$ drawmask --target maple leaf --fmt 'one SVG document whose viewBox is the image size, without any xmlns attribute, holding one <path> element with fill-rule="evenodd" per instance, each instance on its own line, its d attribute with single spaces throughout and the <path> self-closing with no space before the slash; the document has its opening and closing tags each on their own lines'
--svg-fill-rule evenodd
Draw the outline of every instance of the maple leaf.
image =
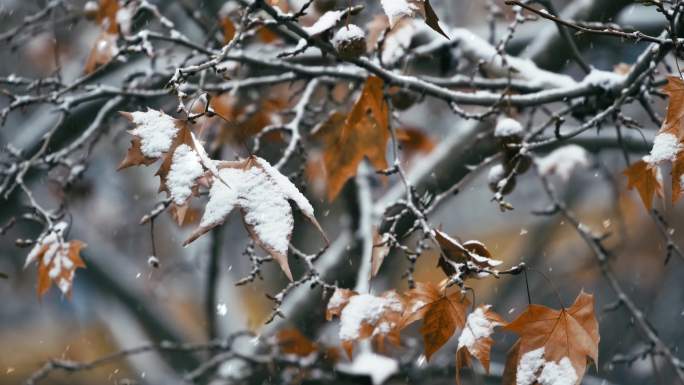
<svg viewBox="0 0 684 385">
<path fill-rule="evenodd" d="M 469 302 L 459 291 L 443 297 L 427 305 L 427 311 L 424 312 L 423 324 L 420 330 L 424 340 L 425 354 L 427 360 L 429 361 L 432 355 L 444 345 L 454 334 L 459 329 L 464 327 L 466 320 L 466 314 Z"/>
<path fill-rule="evenodd" d="M 519 340 L 509 353 L 504 374 L 504 384 L 530 385 L 545 375 L 554 371 L 566 371 L 571 368 L 569 375 L 574 371 L 577 380 L 573 383 L 579 383 L 585 372 L 588 357 L 596 364 L 598 363 L 598 347 L 599 339 L 598 324 L 594 311 L 594 300 L 592 295 L 581 292 L 571 307 L 563 308 L 559 311 L 538 305 L 531 305 L 516 319 L 504 327 L 505 330 L 512 331 L 519 335 Z"/>
<path fill-rule="evenodd" d="M 456 354 L 456 381 L 460 383 L 459 370 L 464 366 L 472 367 L 471 356 L 479 360 L 487 373 L 489 373 L 490 356 L 491 348 L 494 342 L 491 336 L 495 327 L 505 325 L 503 318 L 491 310 L 491 305 L 481 305 L 468 315 L 464 329 L 459 338 L 458 347 Z"/>
<path fill-rule="evenodd" d="M 88 74 L 94 71 L 98 67 L 109 62 L 118 52 L 117 40 L 119 32 L 119 24 L 117 21 L 117 14 L 120 8 L 118 0 L 101 0 L 95 16 L 95 20 L 102 30 L 96 39 L 87 58 L 83 73 Z"/>
<path fill-rule="evenodd" d="M 650 211 L 652 207 L 653 198 L 656 194 L 661 197 L 663 197 L 663 190 L 658 177 L 658 171 L 657 166 L 649 163 L 643 160 L 639 160 L 624 171 L 624 175 L 628 176 L 628 189 L 636 188 L 640 196 L 645 207 Z"/>
<path fill-rule="evenodd" d="M 126 156 L 118 166 L 118 170 L 137 165 L 149 165 L 162 158 L 162 163 L 156 174 L 160 179 L 159 192 L 166 192 L 171 200 L 171 214 L 179 225 L 186 223 L 185 217 L 188 210 L 188 201 L 191 196 L 196 195 L 199 186 L 198 181 L 204 174 L 203 149 L 194 137 L 187 122 L 176 119 L 160 111 L 149 109 L 146 111 L 122 112 L 122 115 L 132 122 L 136 127 L 128 132 L 134 136 Z"/>
<path fill-rule="evenodd" d="M 483 269 L 495 272 L 494 268 L 500 265 L 502 261 L 493 259 L 489 251 L 483 243 L 473 240 L 462 243 L 439 230 L 435 230 L 435 237 L 442 251 L 438 264 L 447 276 L 452 276 L 455 274 L 463 274 L 464 271 Z M 487 276 L 489 274 L 484 272 L 479 273 L 475 272 L 475 277 Z M 468 278 L 473 274 L 469 274 L 462 278 Z"/>
<path fill-rule="evenodd" d="M 429 308 L 429 304 L 438 300 L 442 295 L 443 289 L 431 282 L 416 282 L 415 287 L 404 293 L 406 300 L 406 310 L 403 315 L 400 328 L 404 328 L 412 323 L 424 318 L 425 314 Z"/>
<path fill-rule="evenodd" d="M 355 175 L 360 162 L 366 157 L 376 169 L 384 169 L 388 167 L 386 159 L 386 147 L 390 136 L 389 127 L 388 105 L 384 98 L 383 87 L 383 82 L 379 77 L 369 76 L 359 97 L 348 116 L 335 112 L 316 130 L 314 136 L 323 142 L 325 149 L 323 157 L 323 162 L 327 178 L 328 199 L 332 201 L 339 193 L 346 181 Z"/>
<path fill-rule="evenodd" d="M 218 167 L 216 176 L 209 193 L 209 199 L 198 227 L 183 244 L 187 245 L 212 229 L 224 223 L 227 217 L 234 208 L 239 208 L 245 226 L 253 239 L 276 260 L 287 277 L 292 281 L 292 276 L 287 259 L 287 254 L 294 225 L 294 221 L 290 201 L 294 203 L 310 222 L 315 225 L 327 242 L 324 234 L 314 215 L 314 209 L 306 198 L 289 179 L 281 174 L 266 161 L 256 156 L 252 156 L 243 161 L 237 162 L 223 162 Z"/>
<path fill-rule="evenodd" d="M 85 264 L 80 257 L 80 250 L 86 246 L 83 242 L 77 240 L 65 241 L 63 237 L 65 229 L 69 226 L 64 222 L 60 222 L 55 225 L 40 237 L 28 255 L 25 263 L 25 267 L 34 262 L 38 264 L 38 278 L 37 293 L 39 298 L 45 295 L 49 290 L 53 282 L 65 296 L 70 298 L 72 289 L 75 272 L 76 268 L 85 268 Z"/>
</svg>

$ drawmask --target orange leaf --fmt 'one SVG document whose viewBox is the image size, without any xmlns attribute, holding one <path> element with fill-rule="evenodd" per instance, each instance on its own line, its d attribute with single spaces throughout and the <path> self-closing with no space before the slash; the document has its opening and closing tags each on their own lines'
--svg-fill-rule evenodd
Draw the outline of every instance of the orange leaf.
<svg viewBox="0 0 684 385">
<path fill-rule="evenodd" d="M 52 229 L 45 233 L 40 237 L 27 257 L 26 265 L 36 262 L 38 266 L 38 278 L 37 293 L 39 298 L 45 295 L 49 290 L 53 282 L 65 296 L 70 298 L 72 289 L 75 272 L 76 268 L 85 268 L 85 264 L 79 255 L 82 248 L 86 247 L 85 243 L 78 240 L 66 241 L 63 238 L 64 231 L 67 227 L 66 223 L 60 222 Z"/>
<path fill-rule="evenodd" d="M 581 292 L 570 308 L 563 308 L 559 311 L 538 305 L 531 305 L 517 318 L 503 328 L 519 335 L 518 346 L 509 353 L 507 365 L 508 373 L 504 375 L 513 385 L 517 374 L 510 373 L 515 367 L 516 373 L 521 361 L 526 360 L 536 362 L 536 368 L 533 372 L 541 371 L 542 376 L 544 367 L 549 366 L 556 368 L 570 367 L 574 370 L 578 384 L 585 373 L 588 358 L 592 359 L 594 364 L 598 364 L 598 345 L 599 341 L 598 324 L 594 311 L 594 296 Z"/>
<path fill-rule="evenodd" d="M 466 317 L 466 312 L 470 302 L 458 292 L 450 295 L 442 297 L 436 301 L 429 304 L 428 309 L 425 313 L 423 324 L 421 328 L 421 333 L 423 336 L 425 348 L 425 353 L 427 360 L 449 340 L 453 336 L 457 329 L 461 329 L 465 325 Z"/>
<path fill-rule="evenodd" d="M 293 329 L 281 329 L 276 335 L 276 340 L 281 353 L 295 355 L 301 357 L 307 357 L 318 350 L 318 346 L 305 336 L 297 329 L 291 328 Z"/>
<path fill-rule="evenodd" d="M 624 171 L 624 175 L 628 176 L 628 189 L 636 188 L 640 195 L 645 207 L 650 211 L 652 207 L 652 203 L 654 195 L 663 196 L 662 186 L 658 177 L 658 172 L 657 165 L 650 164 L 644 160 L 639 160 Z"/>
<path fill-rule="evenodd" d="M 117 34 L 104 31 L 100 34 L 95 41 L 84 66 L 84 73 L 87 74 L 91 73 L 99 67 L 109 62 L 118 52 L 117 39 Z"/>
<path fill-rule="evenodd" d="M 333 113 L 314 135 L 322 140 L 325 149 L 323 160 L 327 177 L 328 200 L 332 201 L 339 193 L 346 181 L 355 175 L 360 162 L 366 157 L 376 169 L 384 169 L 388 167 L 386 159 L 386 147 L 390 136 L 389 129 L 389 108 L 384 98 L 383 87 L 383 81 L 378 77 L 370 76 L 367 80 L 361 94 L 348 116 L 337 112 Z"/>
</svg>

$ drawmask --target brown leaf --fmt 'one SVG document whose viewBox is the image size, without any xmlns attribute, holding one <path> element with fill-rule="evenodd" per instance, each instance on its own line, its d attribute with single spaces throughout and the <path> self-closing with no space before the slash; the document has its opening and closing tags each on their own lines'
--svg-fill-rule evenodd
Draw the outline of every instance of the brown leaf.
<svg viewBox="0 0 684 385">
<path fill-rule="evenodd" d="M 96 39 L 92 47 L 84 67 L 84 73 L 89 74 L 99 67 L 110 62 L 113 57 L 118 53 L 117 39 L 118 35 L 113 33 L 104 31 Z"/>
<path fill-rule="evenodd" d="M 493 259 L 491 254 L 484 244 L 478 241 L 473 240 L 462 243 L 458 240 L 451 237 L 440 230 L 435 230 L 435 237 L 442 251 L 442 255 L 438 261 L 438 265 L 444 272 L 447 276 L 451 276 L 459 272 L 456 265 L 469 263 L 479 268 L 490 270 L 501 264 L 501 261 Z"/>
<path fill-rule="evenodd" d="M 668 96 L 669 98 L 666 118 L 660 132 L 671 132 L 681 139 L 684 133 L 684 82 L 681 78 L 674 76 L 669 76 L 667 84 L 662 89 Z"/>
<path fill-rule="evenodd" d="M 421 331 L 424 341 L 425 355 L 428 361 L 434 353 L 438 350 L 453 336 L 457 329 L 461 329 L 465 325 L 466 319 L 466 314 L 469 302 L 459 291 L 450 295 L 442 297 L 436 301 L 429 304 L 428 309 L 425 314 Z"/>
<path fill-rule="evenodd" d="M 439 24 L 439 19 L 437 15 L 431 5 L 429 0 L 424 0 L 424 5 L 425 21 L 428 26 L 445 37 L 445 38 L 449 39 L 449 37 L 442 29 Z"/>
<path fill-rule="evenodd" d="M 456 358 L 457 381 L 460 382 L 459 373 L 460 368 L 473 366 L 471 357 L 478 359 L 487 373 L 489 372 L 491 347 L 495 341 L 490 337 L 495 327 L 505 325 L 503 318 L 491 310 L 491 306 L 487 305 L 481 305 L 469 315 L 462 333 L 459 339 L 459 343 Z"/>
<path fill-rule="evenodd" d="M 543 348 L 543 358 L 545 366 L 551 363 L 556 364 L 567 358 L 574 369 L 579 383 L 585 372 L 588 358 L 598 365 L 598 346 L 599 342 L 598 323 L 595 316 L 593 296 L 582 292 L 578 296 L 570 308 L 563 308 L 559 311 L 538 305 L 531 305 L 516 319 L 503 328 L 519 335 L 518 346 L 509 353 L 507 365 L 509 372 L 505 377 L 515 383 L 515 375 L 510 374 L 518 365 L 525 354 Z"/>
<path fill-rule="evenodd" d="M 377 230 L 374 229 L 373 240 L 374 238 L 374 244 L 371 257 L 371 277 L 375 277 L 378 273 L 381 266 L 384 260 L 389 253 L 390 249 L 388 245 L 386 240 L 377 233 Z"/>
<path fill-rule="evenodd" d="M 336 111 L 328 119 L 316 132 L 315 137 L 322 141 L 325 149 L 323 160 L 327 177 L 328 200 L 332 201 L 339 193 L 346 181 L 355 175 L 359 164 L 366 157 L 376 169 L 387 169 L 386 148 L 390 136 L 389 129 L 389 108 L 384 98 L 383 87 L 383 81 L 378 77 L 370 76 L 367 80 L 360 96 L 347 117 Z"/>
<path fill-rule="evenodd" d="M 53 282 L 65 296 L 66 295 L 70 299 L 75 271 L 78 268 L 85 268 L 85 264 L 79 255 L 82 248 L 86 247 L 85 243 L 78 240 L 66 241 L 63 238 L 63 233 L 66 228 L 66 224 L 60 223 L 53 229 L 41 236 L 27 257 L 26 265 L 36 262 L 38 266 L 38 278 L 37 293 L 39 298 L 45 295 L 49 290 Z"/>
<path fill-rule="evenodd" d="M 117 21 L 116 20 L 116 16 L 119 9 L 119 0 L 100 0 L 99 3 L 98 12 L 96 16 L 96 21 L 107 33 L 114 34 L 118 34 L 119 30 Z"/>
<path fill-rule="evenodd" d="M 429 309 L 429 304 L 430 304 L 438 300 L 442 295 L 442 289 L 436 285 L 430 282 L 416 282 L 416 286 L 405 293 L 406 301 L 406 310 L 402 318 L 400 328 L 404 328 L 412 323 L 424 318 L 425 314 Z"/>
<path fill-rule="evenodd" d="M 223 17 L 220 22 L 223 30 L 223 44 L 227 44 L 232 41 L 236 33 L 236 29 L 234 24 L 232 20 L 228 17 Z"/>
<path fill-rule="evenodd" d="M 632 165 L 623 172 L 628 178 L 628 189 L 636 188 L 646 208 L 651 211 L 653 199 L 656 194 L 661 197 L 663 197 L 663 190 L 660 182 L 657 176 L 658 171 L 657 166 L 649 163 L 642 159 Z M 679 194 L 679 190 L 677 190 L 677 195 Z M 677 170 L 680 170 L 679 165 Z"/>
<path fill-rule="evenodd" d="M 415 128 L 406 127 L 397 129 L 396 132 L 397 139 L 401 145 L 401 147 L 408 159 L 412 158 L 419 154 L 429 154 L 435 147 L 435 143 L 429 136 L 422 131 Z"/>
</svg>

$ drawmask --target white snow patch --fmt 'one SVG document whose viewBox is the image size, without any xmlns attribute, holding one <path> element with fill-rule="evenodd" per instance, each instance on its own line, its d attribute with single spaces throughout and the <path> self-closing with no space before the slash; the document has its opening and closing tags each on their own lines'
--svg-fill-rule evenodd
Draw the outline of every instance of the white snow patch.
<svg viewBox="0 0 684 385">
<path fill-rule="evenodd" d="M 585 149 L 577 145 L 572 144 L 564 146 L 553 151 L 544 157 L 541 157 L 536 160 L 540 174 L 545 175 L 555 174 L 565 181 L 569 179 L 575 169 L 579 167 L 586 168 L 590 166 L 590 159 L 589 155 Z"/>
<path fill-rule="evenodd" d="M 348 25 L 341 27 L 335 34 L 332 40 L 333 45 L 337 46 L 341 43 L 364 39 L 365 37 L 365 32 L 358 26 L 354 24 L 348 24 Z"/>
<path fill-rule="evenodd" d="M 644 157 L 645 161 L 652 164 L 657 164 L 666 161 L 674 161 L 681 148 L 682 148 L 676 136 L 669 133 L 660 133 L 654 137 L 654 143 L 650 154 Z"/>
<path fill-rule="evenodd" d="M 574 385 L 578 378 L 577 374 L 568 357 L 563 357 L 558 363 L 552 362 L 546 362 L 542 371 L 538 379 L 539 385 Z"/>
<path fill-rule="evenodd" d="M 590 73 L 586 75 L 582 82 L 584 84 L 588 84 L 593 86 L 598 87 L 604 90 L 611 90 L 616 88 L 623 83 L 627 76 L 618 74 L 614 72 L 605 71 L 594 69 L 592 69 Z"/>
<path fill-rule="evenodd" d="M 376 296 L 369 294 L 360 294 L 350 298 L 348 303 L 341 313 L 340 318 L 339 338 L 346 341 L 358 339 L 361 326 L 365 323 L 370 324 L 375 324 L 387 309 L 393 306 L 394 300 Z"/>
<path fill-rule="evenodd" d="M 364 375 L 371 378 L 373 385 L 381 385 L 394 374 L 398 372 L 399 368 L 398 362 L 394 359 L 368 351 L 364 351 L 355 357 L 351 363 L 342 363 L 337 365 L 336 369 L 342 372 L 353 375 Z"/>
<path fill-rule="evenodd" d="M 524 131 L 523 127 L 516 119 L 505 117 L 498 120 L 494 133 L 495 137 L 503 137 L 520 136 Z"/>
<path fill-rule="evenodd" d="M 476 308 L 472 313 L 470 313 L 466 321 L 466 324 L 459 338 L 458 344 L 458 348 L 465 347 L 471 350 L 473 349 L 477 340 L 483 339 L 489 337 L 498 323 L 490 321 L 486 316 L 485 311 L 489 309 L 489 305 Z"/>
<path fill-rule="evenodd" d="M 532 385 L 537 378 L 537 372 L 543 367 L 545 362 L 543 357 L 545 349 L 543 347 L 538 349 L 527 352 L 521 358 L 516 371 L 516 385 Z"/>
<path fill-rule="evenodd" d="M 314 215 L 314 209 L 309 201 L 291 181 L 265 160 L 257 157 L 257 161 L 264 170 L 275 182 L 282 192 L 286 195 L 288 199 L 292 200 L 295 204 L 305 215 L 313 217 Z"/>
<path fill-rule="evenodd" d="M 172 142 L 178 131 L 175 120 L 170 116 L 157 110 L 150 110 L 146 111 L 137 111 L 131 113 L 132 121 L 137 126 L 130 133 L 141 138 L 141 151 L 143 155 L 149 158 L 155 158 L 159 157 L 170 148 Z"/>
<path fill-rule="evenodd" d="M 502 164 L 497 164 L 493 166 L 489 169 L 488 176 L 488 183 L 492 184 L 496 184 L 500 182 L 501 180 L 505 178 L 506 174 L 505 173 L 505 169 Z"/>
<path fill-rule="evenodd" d="M 344 12 L 339 10 L 335 10 L 333 11 L 329 11 L 324 14 L 312 25 L 308 27 L 301 28 L 311 36 L 315 36 L 320 34 L 336 26 L 344 14 Z"/>
<path fill-rule="evenodd" d="M 173 155 L 171 167 L 166 180 L 166 184 L 169 190 L 170 196 L 176 204 L 181 205 L 185 203 L 192 193 L 192 189 L 197 178 L 201 176 L 203 172 L 203 168 L 198 154 L 189 146 L 185 144 L 181 144 L 176 149 Z"/>
<path fill-rule="evenodd" d="M 406 0 L 381 0 L 382 7 L 390 22 L 390 27 L 394 27 L 395 23 L 404 17 L 412 17 L 418 9 L 418 6 Z"/>
<path fill-rule="evenodd" d="M 393 29 L 386 35 L 382 51 L 382 62 L 390 66 L 395 64 L 403 57 L 404 57 L 411 44 L 413 38 L 417 30 L 414 19 L 403 21 Z"/>
</svg>

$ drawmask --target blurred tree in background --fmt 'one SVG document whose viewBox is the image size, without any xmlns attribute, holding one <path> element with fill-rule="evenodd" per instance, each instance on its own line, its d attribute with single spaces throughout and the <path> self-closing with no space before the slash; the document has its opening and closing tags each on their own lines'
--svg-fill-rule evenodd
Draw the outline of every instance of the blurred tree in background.
<svg viewBox="0 0 684 385">
<path fill-rule="evenodd" d="M 437 383 L 542 385 L 684 383 L 681 318 L 684 314 L 684 252 L 680 249 L 681 197 L 684 187 L 684 84 L 681 71 L 684 0 L 568 0 L 370 0 L 180 0 L 20 1 L 0 1 L 0 124 L 0 251 L 0 384 L 235 384 L 326 383 L 419 384 Z"/>
</svg>

